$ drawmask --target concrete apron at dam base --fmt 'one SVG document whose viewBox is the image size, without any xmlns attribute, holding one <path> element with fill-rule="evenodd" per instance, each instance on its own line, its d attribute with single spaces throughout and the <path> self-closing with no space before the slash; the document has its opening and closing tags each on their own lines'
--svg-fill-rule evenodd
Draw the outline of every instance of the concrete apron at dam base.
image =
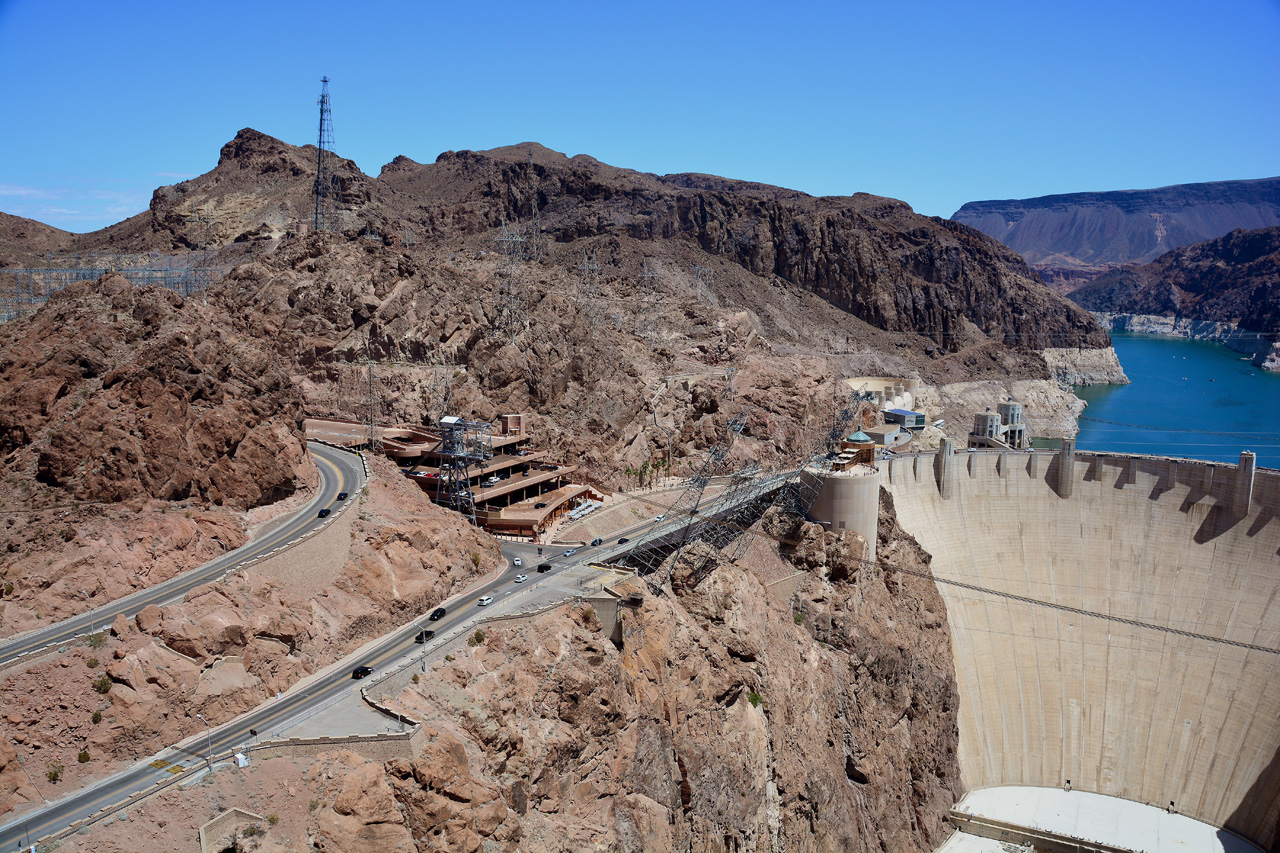
<svg viewBox="0 0 1280 853">
<path fill-rule="evenodd" d="M 1007 853 L 1010 848 L 1059 853 L 1087 853 L 1118 850 L 1151 853 L 1259 853 L 1258 847 L 1229 832 L 1167 810 L 1101 794 L 1046 788 L 1012 786 L 972 790 L 952 811 L 952 821 L 959 829 L 935 853 Z"/>
<path fill-rule="evenodd" d="M 958 755 L 963 784 L 971 791 L 1017 786 L 1100 794 L 1172 811 L 1238 835 L 1266 850 L 1278 845 L 1280 810 L 1280 471 L 1254 468 L 1252 454 L 1243 454 L 1241 466 L 1169 458 L 1076 452 L 1069 441 L 1061 452 L 944 452 L 880 461 L 900 523 L 932 557 L 931 571 L 946 605 L 960 698 Z"/>
</svg>

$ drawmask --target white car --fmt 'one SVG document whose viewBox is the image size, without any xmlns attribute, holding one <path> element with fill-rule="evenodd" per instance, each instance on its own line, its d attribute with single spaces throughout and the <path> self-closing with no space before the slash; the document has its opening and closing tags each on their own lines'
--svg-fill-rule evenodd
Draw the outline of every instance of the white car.
<svg viewBox="0 0 1280 853">
<path fill-rule="evenodd" d="M 666 515 L 664 514 L 655 517 L 654 521 L 656 522 L 660 522 L 666 519 Z"/>
<path fill-rule="evenodd" d="M 528 578 L 526 574 L 519 574 L 514 578 L 514 583 L 520 584 L 526 582 Z"/>
<path fill-rule="evenodd" d="M 478 606 L 486 606 L 490 605 L 493 601 L 493 597 L 488 595 L 479 598 L 477 602 Z"/>
<path fill-rule="evenodd" d="M 513 566 L 518 567 L 522 566 L 522 557 L 515 557 L 513 560 Z"/>
</svg>

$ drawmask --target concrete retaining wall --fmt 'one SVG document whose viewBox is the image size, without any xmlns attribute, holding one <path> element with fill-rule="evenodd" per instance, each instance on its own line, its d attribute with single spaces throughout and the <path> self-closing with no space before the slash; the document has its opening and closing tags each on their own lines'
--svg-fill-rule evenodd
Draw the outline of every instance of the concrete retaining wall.
<svg viewBox="0 0 1280 853">
<path fill-rule="evenodd" d="M 947 605 L 961 695 L 959 755 L 964 783 L 971 788 L 1004 785 L 1062 786 L 1164 806 L 1217 826 L 1224 826 L 1269 849 L 1277 840 L 1280 787 L 1280 653 L 1280 568 L 1280 472 L 1262 470 L 1237 476 L 1236 466 L 1149 457 L 1076 453 L 961 453 L 942 466 L 929 456 L 888 461 L 886 474 L 901 523 L 934 556 L 932 567 Z"/>
<path fill-rule="evenodd" d="M 320 753 L 337 749 L 345 749 L 372 760 L 385 762 L 394 758 L 411 759 L 421 754 L 426 738 L 421 726 L 406 718 L 407 729 L 403 732 L 383 734 L 309 738 L 291 738 L 284 740 L 264 742 L 251 747 L 253 756 L 257 761 L 278 757 L 309 757 Z"/>
</svg>

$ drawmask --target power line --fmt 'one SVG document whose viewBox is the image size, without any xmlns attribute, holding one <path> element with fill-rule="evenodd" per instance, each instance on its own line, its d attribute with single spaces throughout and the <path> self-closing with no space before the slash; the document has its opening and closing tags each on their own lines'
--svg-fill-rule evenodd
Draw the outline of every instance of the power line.
<svg viewBox="0 0 1280 853">
<path fill-rule="evenodd" d="M 1168 427 L 1144 424 L 1127 423 L 1081 415 L 1078 420 L 1109 424 L 1110 425 L 1148 430 L 1153 430 L 1184 433 L 1233 437 L 1247 439 L 1255 439 L 1263 441 L 1274 440 L 1273 438 L 1262 438 L 1262 434 L 1250 434 L 1212 431 L 1208 430 L 1190 429 L 1183 427 Z M 1270 436 L 1280 436 L 1280 432 L 1264 433 Z"/>
</svg>

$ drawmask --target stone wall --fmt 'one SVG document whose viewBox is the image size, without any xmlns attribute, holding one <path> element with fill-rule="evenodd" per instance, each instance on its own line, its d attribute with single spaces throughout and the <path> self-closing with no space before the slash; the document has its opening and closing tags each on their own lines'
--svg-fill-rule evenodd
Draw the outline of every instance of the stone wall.
<svg viewBox="0 0 1280 853">
<path fill-rule="evenodd" d="M 961 696 L 959 757 L 967 788 L 1009 785 L 1064 786 L 1166 807 L 1217 826 L 1225 826 L 1269 849 L 1277 842 L 1277 802 L 1280 787 L 1280 472 L 1260 468 L 1237 495 L 1235 466 L 1154 457 L 981 452 L 959 454 L 939 469 L 931 456 L 893 460 L 886 472 L 900 522 L 933 557 L 932 570 L 946 602 Z M 951 497 L 942 497 L 937 471 L 950 472 Z"/>
<path fill-rule="evenodd" d="M 291 738 L 283 740 L 263 742 L 251 747 L 253 759 L 264 760 L 277 757 L 310 757 L 320 753 L 340 749 L 348 750 L 371 760 L 383 762 L 396 758 L 413 759 L 419 755 L 425 742 L 425 736 L 420 725 L 406 718 L 406 731 L 384 734 L 307 738 Z"/>
<path fill-rule="evenodd" d="M 264 821 L 264 817 L 239 808 L 230 808 L 200 827 L 199 833 L 200 845 L 202 853 L 214 853 L 223 849 L 228 836 L 240 826 L 249 824 L 260 823 Z"/>
</svg>

